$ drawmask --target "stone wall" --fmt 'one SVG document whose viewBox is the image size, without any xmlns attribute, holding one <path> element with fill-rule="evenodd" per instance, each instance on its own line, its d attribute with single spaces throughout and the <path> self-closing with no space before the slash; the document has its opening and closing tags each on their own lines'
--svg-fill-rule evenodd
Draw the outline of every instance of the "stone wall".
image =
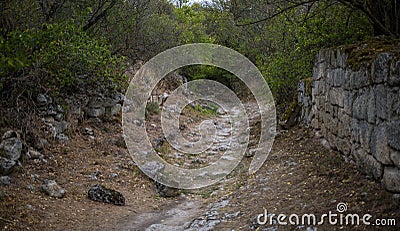
<svg viewBox="0 0 400 231">
<path fill-rule="evenodd" d="M 355 162 L 360 169 L 375 179 L 382 182 L 387 190 L 396 193 L 400 193 L 400 69 L 400 58 L 390 53 L 380 53 L 371 60 L 360 64 L 356 68 L 351 66 L 348 61 L 349 55 L 345 53 L 344 48 L 323 50 L 319 52 L 314 70 L 312 89 L 312 105 L 311 126 L 326 139 L 331 147 L 341 152 L 347 160 Z"/>
<path fill-rule="evenodd" d="M 310 127 L 312 119 L 313 119 L 312 106 L 312 88 L 313 78 L 309 78 L 301 80 L 300 80 L 298 85 L 297 92 L 297 101 L 300 107 L 301 108 L 299 121 L 304 125 L 307 127 Z"/>
</svg>

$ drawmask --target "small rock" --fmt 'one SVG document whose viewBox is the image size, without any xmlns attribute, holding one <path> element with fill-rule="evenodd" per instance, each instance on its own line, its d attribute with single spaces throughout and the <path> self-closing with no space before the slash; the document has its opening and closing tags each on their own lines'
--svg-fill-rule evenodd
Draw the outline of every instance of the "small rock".
<svg viewBox="0 0 400 231">
<path fill-rule="evenodd" d="M 62 188 L 62 187 L 58 185 L 56 181 L 52 180 L 48 180 L 47 179 L 41 187 L 41 188 L 46 194 L 52 197 L 58 198 L 62 198 L 65 196 L 66 192 L 66 190 Z"/>
<path fill-rule="evenodd" d="M 217 114 L 220 115 L 225 115 L 226 113 L 226 111 L 221 107 L 217 109 Z"/>
<path fill-rule="evenodd" d="M 209 110 L 213 110 L 213 109 L 210 105 L 206 104 L 201 104 L 200 106 L 204 109 Z"/>
<path fill-rule="evenodd" d="M 241 212 L 239 211 L 236 212 L 231 214 L 225 214 L 225 218 L 228 219 L 233 219 L 239 216 Z"/>
<path fill-rule="evenodd" d="M 155 145 L 156 150 L 157 149 L 161 148 L 166 140 L 166 139 L 167 138 L 163 137 L 159 139 L 157 139 L 154 141 Z"/>
<path fill-rule="evenodd" d="M 97 171 L 91 173 L 89 176 L 92 180 L 97 180 L 98 178 L 101 174 L 101 172 L 97 170 Z"/>
<path fill-rule="evenodd" d="M 123 103 L 125 100 L 125 95 L 121 93 L 117 92 L 119 93 L 115 93 L 112 97 L 113 101 L 120 104 L 124 104 Z"/>
<path fill-rule="evenodd" d="M 56 121 L 60 122 L 64 120 L 64 115 L 61 113 L 59 113 L 55 115 L 54 118 Z"/>
<path fill-rule="evenodd" d="M 30 183 L 27 187 L 27 189 L 31 191 L 35 191 L 35 186 L 34 186 L 31 184 Z"/>
<path fill-rule="evenodd" d="M 44 159 L 44 155 L 37 151 L 31 148 L 30 147 L 27 153 L 27 157 L 30 159 L 40 159 L 40 160 Z"/>
<path fill-rule="evenodd" d="M 68 128 L 69 127 L 69 123 L 65 121 L 60 121 L 62 122 L 55 122 L 54 125 L 56 134 L 64 133 Z"/>
<path fill-rule="evenodd" d="M 12 169 L 16 164 L 16 162 L 3 157 L 0 157 L 0 174 L 2 175 L 6 175 L 10 173 Z"/>
<path fill-rule="evenodd" d="M 4 186 L 6 186 L 10 184 L 10 177 L 8 176 L 1 176 L 0 179 L 0 184 Z"/>
<path fill-rule="evenodd" d="M 62 114 L 66 111 L 64 109 L 61 105 L 57 105 L 57 111 Z"/>
<path fill-rule="evenodd" d="M 8 159 L 13 161 L 17 161 L 20 158 L 22 150 L 22 142 L 19 137 L 18 133 L 17 133 L 13 131 L 8 131 L 3 135 L 3 139 L 0 145 L 0 154 L 4 157 Z"/>
<path fill-rule="evenodd" d="M 363 192 L 359 195 L 362 197 L 365 197 L 369 194 L 367 192 Z"/>
<path fill-rule="evenodd" d="M 227 149 L 229 148 L 225 145 L 221 146 L 217 149 L 222 152 L 229 150 Z"/>
<path fill-rule="evenodd" d="M 42 150 L 47 147 L 50 147 L 50 144 L 46 139 L 40 138 L 35 142 L 35 145 L 34 145 L 37 150 Z"/>
<path fill-rule="evenodd" d="M 32 180 L 36 181 L 40 181 L 40 176 L 37 174 L 32 174 L 29 176 L 33 179 Z"/>
<path fill-rule="evenodd" d="M 117 104 L 113 106 L 112 106 L 110 110 L 110 115 L 111 117 L 117 115 L 121 110 L 122 106 L 121 104 Z"/>
<path fill-rule="evenodd" d="M 87 116 L 94 118 L 96 118 L 100 117 L 104 115 L 106 111 L 104 107 L 100 106 L 96 107 L 91 107 L 87 108 L 86 112 Z"/>
<path fill-rule="evenodd" d="M 316 131 L 315 134 L 315 138 L 320 139 L 324 138 L 323 137 L 322 131 L 318 130 L 320 131 Z"/>
<path fill-rule="evenodd" d="M 61 143 L 65 143 L 69 141 L 69 137 L 66 135 L 62 133 L 56 135 L 57 140 Z"/>
<path fill-rule="evenodd" d="M 400 204 L 400 194 L 393 194 L 393 198 L 395 204 L 396 202 L 399 206 Z"/>
<path fill-rule="evenodd" d="M 71 114 L 79 116 L 82 115 L 83 112 L 82 111 L 81 105 L 75 104 L 77 105 L 71 105 L 70 108 L 70 112 Z"/>
<path fill-rule="evenodd" d="M 110 176 L 112 178 L 117 178 L 119 175 L 116 173 L 111 173 Z"/>
<path fill-rule="evenodd" d="M 191 163 L 196 164 L 203 164 L 206 162 L 204 160 L 197 158 L 191 161 L 193 162 Z"/>
<path fill-rule="evenodd" d="M 255 149 L 248 149 L 248 152 L 247 150 L 245 154 L 246 156 L 247 157 L 252 157 L 258 152 L 262 150 L 263 149 L 257 148 L 253 148 Z"/>
<path fill-rule="evenodd" d="M 48 106 L 41 108 L 41 110 L 40 114 L 43 116 L 50 116 L 52 117 L 57 115 L 57 111 L 55 109 L 53 105 L 48 105 Z"/>
<path fill-rule="evenodd" d="M 94 136 L 94 130 L 91 128 L 87 127 L 83 129 L 83 134 L 86 135 L 90 136 Z"/>
<path fill-rule="evenodd" d="M 179 195 L 180 193 L 179 189 L 169 187 L 160 183 L 156 182 L 156 190 L 158 194 L 162 197 L 174 197 Z"/>
<path fill-rule="evenodd" d="M 112 189 L 108 189 L 100 185 L 94 185 L 88 192 L 88 196 L 91 200 L 121 206 L 125 205 L 125 199 L 123 195 L 119 192 Z"/>
<path fill-rule="evenodd" d="M 36 102 L 37 100 L 38 106 L 45 106 L 51 103 L 52 103 L 52 101 L 50 97 L 48 95 L 44 94 L 39 94 L 37 97 Z"/>
<path fill-rule="evenodd" d="M 327 149 L 331 149 L 331 147 L 329 143 L 326 139 L 321 139 L 321 144 Z"/>
<path fill-rule="evenodd" d="M 55 123 L 55 121 L 54 117 L 50 116 L 48 116 L 43 118 L 42 117 L 42 121 L 43 121 L 48 124 L 51 124 L 51 126 L 54 126 L 52 124 Z"/>
<path fill-rule="evenodd" d="M 317 231 L 317 227 L 308 227 L 307 226 L 306 231 Z"/>
</svg>

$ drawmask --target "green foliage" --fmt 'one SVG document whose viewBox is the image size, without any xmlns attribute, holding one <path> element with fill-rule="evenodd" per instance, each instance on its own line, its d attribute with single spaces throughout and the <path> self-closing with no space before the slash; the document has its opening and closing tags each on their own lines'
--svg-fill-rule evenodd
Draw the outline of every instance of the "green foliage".
<svg viewBox="0 0 400 231">
<path fill-rule="evenodd" d="M 121 58 L 112 54 L 117 54 L 128 57 L 133 64 L 136 60 L 147 60 L 167 49 L 181 44 L 194 43 L 213 43 L 223 45 L 236 50 L 246 56 L 257 65 L 268 82 L 277 102 L 282 103 L 291 101 L 299 79 L 311 77 L 315 56 L 320 49 L 360 41 L 373 34 L 373 29 L 363 13 L 348 5 L 340 4 L 347 1 L 324 0 L 296 5 L 297 1 L 245 1 L 211 0 L 201 5 L 196 3 L 191 4 L 184 0 L 144 0 L 126 1 L 122 0 L 38 1 L 20 0 L 0 3 L 4 10 L 1 19 L 4 26 L 1 30 L 0 45 L 0 86 L 5 85 L 6 79 L 25 76 L 28 81 L 35 81 L 55 91 L 66 91 L 75 89 L 82 85 L 91 85 L 97 87 L 117 86 L 123 79 L 121 73 L 125 67 Z M 218 81 L 229 86 L 235 77 L 230 73 L 215 67 L 195 65 L 183 68 L 181 72 L 190 79 L 210 79 Z M 259 23 L 251 24 L 263 18 L 267 19 Z M 379 11 L 386 12 L 386 8 Z"/>
<path fill-rule="evenodd" d="M 271 51 L 265 55 L 259 55 L 256 62 L 266 79 L 278 103 L 290 102 L 295 91 L 299 80 L 312 76 L 313 65 L 316 55 L 320 49 L 355 42 L 363 39 L 372 34 L 372 30 L 366 18 L 359 13 L 353 11 L 341 5 L 324 2 L 314 4 L 310 10 L 313 14 L 301 8 L 295 8 L 270 20 L 270 24 L 265 30 L 267 38 L 270 42 Z"/>
<path fill-rule="evenodd" d="M 22 31 L 17 30 L 9 33 L 7 37 L 1 37 L 0 70 L 1 76 L 17 77 L 21 75 L 34 76 L 41 76 L 41 82 L 49 88 L 59 92 L 63 90 L 72 90 L 84 85 L 89 85 L 95 87 L 104 86 L 114 86 L 120 84 L 124 79 L 121 73 L 124 67 L 122 64 L 123 59 L 112 54 L 109 46 L 103 42 L 90 38 L 87 34 L 74 24 L 70 22 L 56 24 L 44 24 L 41 29 L 29 29 Z"/>
<path fill-rule="evenodd" d="M 199 4 L 195 4 L 191 6 L 183 6 L 174 10 L 174 15 L 178 23 L 178 30 L 180 33 L 179 40 L 181 44 L 194 43 L 212 43 L 214 42 L 213 38 L 209 36 L 206 32 L 205 21 L 206 23 L 206 13 Z"/>
<path fill-rule="evenodd" d="M 189 80 L 193 80 L 206 79 L 213 80 L 223 84 L 226 86 L 231 87 L 232 82 L 238 79 L 237 78 L 234 74 L 233 74 L 223 69 L 214 66 L 206 65 L 191 65 L 182 68 L 179 70 L 182 75 L 186 76 Z"/>
<path fill-rule="evenodd" d="M 217 114 L 218 106 L 212 103 L 208 103 L 207 106 L 209 107 L 204 107 L 200 105 L 196 105 L 194 109 L 204 115 L 215 115 Z"/>
<path fill-rule="evenodd" d="M 145 112 L 146 116 L 159 114 L 160 112 L 160 108 L 157 102 L 149 102 L 146 106 L 146 108 Z"/>
</svg>

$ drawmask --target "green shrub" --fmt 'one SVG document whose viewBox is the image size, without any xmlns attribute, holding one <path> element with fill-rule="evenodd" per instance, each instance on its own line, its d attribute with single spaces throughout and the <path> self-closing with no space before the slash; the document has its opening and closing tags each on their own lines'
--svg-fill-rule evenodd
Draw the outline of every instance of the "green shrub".
<svg viewBox="0 0 400 231">
<path fill-rule="evenodd" d="M 114 87 L 123 82 L 124 78 L 122 72 L 124 68 L 123 64 L 124 58 L 118 57 L 112 54 L 109 46 L 103 41 L 99 41 L 90 37 L 80 28 L 70 22 L 58 24 L 44 24 L 41 29 L 32 29 L 21 31 L 16 30 L 12 32 L 5 37 L 0 37 L 0 76 L 9 78 L 28 77 L 25 81 L 38 81 L 48 89 L 54 90 L 58 92 L 73 91 L 83 86 L 91 86 L 98 89 Z"/>
<path fill-rule="evenodd" d="M 151 115 L 159 114 L 160 112 L 160 108 L 157 102 L 151 102 L 146 105 L 146 116 Z"/>
<path fill-rule="evenodd" d="M 215 115 L 217 114 L 218 106 L 214 104 L 210 103 L 207 105 L 210 107 L 204 107 L 200 105 L 196 105 L 194 109 L 199 112 L 205 115 Z"/>
</svg>

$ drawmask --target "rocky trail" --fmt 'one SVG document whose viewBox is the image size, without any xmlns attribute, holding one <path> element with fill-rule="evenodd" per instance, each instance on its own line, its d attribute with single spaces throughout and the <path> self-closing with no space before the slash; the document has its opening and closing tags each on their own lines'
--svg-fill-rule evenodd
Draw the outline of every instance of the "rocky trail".
<svg viewBox="0 0 400 231">
<path fill-rule="evenodd" d="M 252 176 L 247 173 L 259 132 L 259 117 L 253 104 L 247 104 L 251 125 L 249 149 L 242 161 L 234 171 L 220 182 L 202 189 L 186 190 L 161 189 L 142 173 L 131 159 L 125 147 L 121 131 L 120 121 L 116 120 L 100 123 L 96 120 L 86 121 L 84 125 L 91 128 L 91 135 L 77 132 L 67 144 L 52 146 L 51 152 L 44 154 L 47 165 L 39 161 L 27 161 L 11 175 L 10 184 L 1 186 L 0 199 L 1 203 L 0 224 L 3 230 L 191 230 L 370 230 L 397 230 L 399 226 L 384 227 L 362 225 L 330 224 L 326 221 L 323 225 L 311 224 L 281 225 L 273 214 L 315 214 L 317 218 L 328 212 L 337 212 L 338 203 L 345 203 L 347 207 L 345 213 L 371 214 L 374 218 L 394 218 L 400 223 L 399 198 L 383 190 L 382 186 L 358 171 L 355 166 L 344 162 L 340 154 L 323 146 L 320 139 L 311 131 L 305 128 L 297 127 L 287 130 L 279 130 L 272 150 L 262 168 Z M 191 168 L 205 166 L 220 158 L 228 146 L 230 131 L 223 114 L 216 115 L 195 111 L 189 108 L 181 118 L 182 132 L 185 137 L 194 140 L 198 138 L 193 128 L 205 118 L 214 120 L 218 130 L 214 145 L 209 148 L 207 155 L 187 155 L 174 151 L 162 137 L 159 115 L 150 116 L 147 129 L 154 146 L 165 160 L 176 165 Z M 94 184 L 101 184 L 121 192 L 125 197 L 125 206 L 118 206 L 91 201 L 87 196 L 88 191 Z M 54 179 L 66 192 L 65 196 L 59 199 L 45 195 L 40 188 L 43 180 Z M 256 221 L 258 216 L 266 213 L 266 225 Z"/>
<path fill-rule="evenodd" d="M 287 226 L 278 225 L 275 217 L 265 225 L 258 224 L 257 217 L 268 209 L 271 213 L 290 213 L 302 214 L 313 213 L 320 214 L 336 211 L 338 203 L 346 203 L 353 212 L 373 213 L 378 217 L 398 217 L 398 207 L 390 203 L 391 198 L 390 194 L 379 191 L 380 186 L 359 173 L 355 168 L 346 167 L 343 163 L 339 154 L 322 146 L 321 141 L 313 136 L 312 132 L 306 129 L 298 128 L 288 131 L 283 130 L 279 132 L 274 148 L 263 168 L 254 175 L 250 176 L 246 171 L 258 140 L 260 116 L 257 112 L 257 106 L 251 102 L 245 105 L 250 116 L 251 134 L 249 149 L 246 153 L 246 157 L 235 171 L 225 179 L 207 189 L 184 192 L 179 198 L 158 209 L 142 213 L 129 218 L 115 230 L 244 230 L 303 230 L 332 229 L 328 224 L 318 226 L 311 224 L 302 224 Z M 169 156 L 171 161 L 181 158 L 181 164 L 186 167 L 190 167 L 208 164 L 222 155 L 229 145 L 227 137 L 231 134 L 228 123 L 224 119 L 224 115 L 213 118 L 218 126 L 214 145 L 206 152 L 210 154 L 191 158 L 184 158 L 180 152 Z M 358 229 L 363 230 L 371 227 L 362 226 L 338 226 L 333 228 L 348 230 Z M 195 140 L 196 133 L 191 133 L 192 129 L 185 129 L 186 138 Z M 197 121 L 190 121 L 192 125 L 184 125 L 190 127 Z"/>
</svg>

